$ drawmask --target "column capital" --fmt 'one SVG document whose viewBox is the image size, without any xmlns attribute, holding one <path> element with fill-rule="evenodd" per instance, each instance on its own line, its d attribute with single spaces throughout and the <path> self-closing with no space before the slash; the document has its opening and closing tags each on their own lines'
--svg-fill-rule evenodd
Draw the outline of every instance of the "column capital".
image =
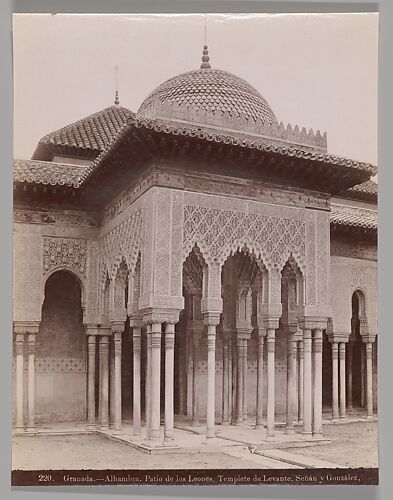
<svg viewBox="0 0 393 500">
<path fill-rule="evenodd" d="M 24 349 L 24 343 L 25 337 L 24 333 L 16 333 L 15 338 L 15 354 L 18 355 L 23 355 Z"/>
<path fill-rule="evenodd" d="M 303 316 L 298 319 L 299 323 L 299 327 L 303 330 L 315 330 L 313 329 L 323 330 L 327 328 L 328 319 L 327 317 L 313 316 Z"/>
<path fill-rule="evenodd" d="M 91 336 L 100 334 L 99 331 L 100 329 L 98 324 L 92 323 L 85 323 L 84 325 L 85 333 L 88 337 Z"/>
<path fill-rule="evenodd" d="M 376 338 L 376 335 L 374 334 L 369 334 L 367 335 L 362 335 L 362 339 L 363 343 L 367 343 L 366 344 L 370 343 L 374 343 Z"/>
<path fill-rule="evenodd" d="M 39 329 L 40 322 L 38 321 L 14 321 L 14 331 L 16 335 L 19 334 L 37 334 Z"/>
<path fill-rule="evenodd" d="M 247 341 L 250 339 L 252 330 L 248 328 L 236 328 L 236 338 L 239 340 L 243 340 Z"/>
<path fill-rule="evenodd" d="M 220 319 L 221 313 L 217 312 L 204 312 L 203 315 L 203 320 L 205 325 L 210 326 L 218 326 L 220 322 Z"/>
<path fill-rule="evenodd" d="M 143 318 L 141 315 L 135 316 L 137 315 L 131 315 L 133 316 L 129 316 L 129 324 L 131 328 L 143 328 L 144 325 Z"/>
<path fill-rule="evenodd" d="M 273 330 L 275 330 L 279 328 L 279 322 L 280 316 L 263 316 L 263 327 L 267 330 L 275 329 Z"/>
<path fill-rule="evenodd" d="M 111 331 L 115 338 L 116 335 L 120 334 L 120 338 L 121 338 L 121 334 L 124 332 L 125 328 L 125 323 L 120 321 L 112 321 L 111 324 Z"/>
<path fill-rule="evenodd" d="M 350 333 L 346 333 L 342 332 L 343 333 L 337 332 L 333 332 L 328 334 L 328 338 L 329 342 L 334 343 L 349 343 Z"/>
<path fill-rule="evenodd" d="M 144 311 L 143 316 L 143 321 L 145 324 L 164 323 L 171 323 L 176 324 L 179 320 L 180 309 L 173 309 L 155 308 L 151 308 Z"/>
</svg>

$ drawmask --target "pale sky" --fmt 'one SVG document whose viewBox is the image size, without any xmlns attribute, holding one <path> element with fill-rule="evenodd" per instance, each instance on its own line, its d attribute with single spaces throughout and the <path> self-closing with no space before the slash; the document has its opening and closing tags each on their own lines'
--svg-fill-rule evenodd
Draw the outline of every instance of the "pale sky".
<svg viewBox="0 0 393 500">
<path fill-rule="evenodd" d="M 30 158 L 39 139 L 45 134 L 113 104 L 115 85 L 115 65 L 119 66 L 119 84 L 120 104 L 136 112 L 146 96 L 163 81 L 182 72 L 199 68 L 204 38 L 205 15 L 77 15 L 15 14 L 14 18 L 15 158 Z M 377 164 L 377 122 L 378 14 L 327 14 L 225 15 L 208 14 L 207 19 L 207 39 L 212 67 L 229 71 L 246 80 L 258 90 L 271 106 L 279 121 L 328 133 L 328 152 Z"/>
</svg>

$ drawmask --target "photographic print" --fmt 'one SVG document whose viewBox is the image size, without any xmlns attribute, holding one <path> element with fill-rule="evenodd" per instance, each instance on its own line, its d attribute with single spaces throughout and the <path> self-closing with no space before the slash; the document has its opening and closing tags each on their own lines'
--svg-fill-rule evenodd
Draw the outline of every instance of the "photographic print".
<svg viewBox="0 0 393 500">
<path fill-rule="evenodd" d="M 320 484 L 378 484 L 377 148 L 378 13 L 347 14 L 253 14 L 89 15 L 14 14 L 13 24 L 14 91 L 13 394 L 12 486 L 159 484 L 163 485 Z"/>
</svg>

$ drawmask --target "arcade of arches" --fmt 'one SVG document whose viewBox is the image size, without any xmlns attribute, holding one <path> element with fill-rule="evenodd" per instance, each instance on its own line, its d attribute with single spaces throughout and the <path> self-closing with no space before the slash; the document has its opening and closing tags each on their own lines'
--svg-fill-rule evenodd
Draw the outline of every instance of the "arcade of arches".
<svg viewBox="0 0 393 500">
<path fill-rule="evenodd" d="M 332 321 L 307 321 L 302 314 L 305 290 L 304 275 L 292 254 L 272 280 L 273 271 L 245 247 L 230 254 L 219 269 L 222 314 L 206 314 L 206 290 L 209 286 L 209 268 L 196 245 L 183 262 L 182 275 L 184 309 L 170 316 L 164 313 L 151 318 L 141 315 L 138 308 L 141 290 L 141 255 L 131 271 L 122 259 L 113 280 L 106 276 L 101 293 L 102 320 L 100 326 L 83 325 L 83 289 L 77 276 L 66 270 L 56 271 L 46 279 L 41 323 L 23 325 L 16 329 L 16 402 L 15 425 L 18 430 L 24 429 L 24 415 L 27 414 L 27 431 L 34 431 L 36 421 L 86 421 L 87 428 L 120 430 L 131 423 L 134 435 L 144 434 L 151 441 L 162 439 L 161 431 L 164 427 L 164 443 L 173 442 L 175 417 L 194 426 L 206 425 L 206 437 L 214 437 L 216 426 L 252 424 L 269 438 L 274 437 L 277 422 L 285 419 L 286 433 L 300 432 L 316 436 L 322 435 L 322 416 L 343 419 L 355 409 L 372 417 L 376 408 L 376 357 L 375 338 L 366 335 L 367 316 L 365 296 L 360 289 L 352 293 L 351 332 L 346 336 L 333 334 Z M 280 305 L 273 316 L 269 310 L 272 290 L 277 284 L 281 295 Z M 27 340 L 27 377 L 24 381 L 24 344 Z M 50 371 L 50 362 L 60 367 L 57 374 Z"/>
</svg>

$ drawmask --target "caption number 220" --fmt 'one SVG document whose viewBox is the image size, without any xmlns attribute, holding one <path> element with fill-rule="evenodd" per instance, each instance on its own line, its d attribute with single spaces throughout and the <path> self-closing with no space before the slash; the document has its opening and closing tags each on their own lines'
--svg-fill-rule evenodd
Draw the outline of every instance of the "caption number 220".
<svg viewBox="0 0 393 500">
<path fill-rule="evenodd" d="M 41 482 L 51 482 L 52 480 L 52 476 L 49 474 L 39 474 L 38 477 L 38 481 Z"/>
</svg>

